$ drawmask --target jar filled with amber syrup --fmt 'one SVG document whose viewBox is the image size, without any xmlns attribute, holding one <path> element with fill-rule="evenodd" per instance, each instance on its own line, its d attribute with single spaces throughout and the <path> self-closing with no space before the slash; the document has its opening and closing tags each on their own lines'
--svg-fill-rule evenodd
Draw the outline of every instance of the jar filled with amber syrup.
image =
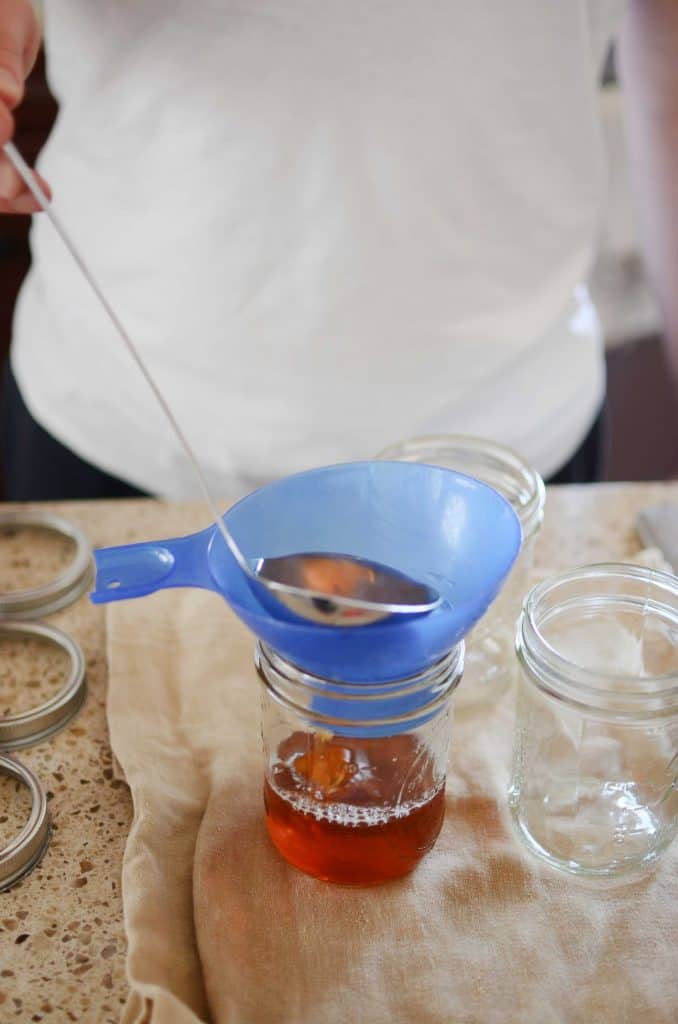
<svg viewBox="0 0 678 1024">
<path fill-rule="evenodd" d="M 377 884 L 409 873 L 433 846 L 442 826 L 445 803 L 444 795 L 452 711 L 452 697 L 463 671 L 463 642 L 457 645 L 432 666 L 414 677 L 386 682 L 349 682 L 310 675 L 259 641 L 255 653 L 255 665 L 264 685 L 262 701 L 262 732 L 265 760 L 264 796 L 267 828 L 274 844 L 287 862 L 318 879 L 345 884 Z"/>
</svg>

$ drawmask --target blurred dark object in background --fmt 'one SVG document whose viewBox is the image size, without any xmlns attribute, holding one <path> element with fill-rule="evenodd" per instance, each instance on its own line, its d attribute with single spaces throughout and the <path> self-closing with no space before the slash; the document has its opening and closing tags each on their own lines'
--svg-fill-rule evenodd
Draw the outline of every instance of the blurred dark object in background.
<svg viewBox="0 0 678 1024">
<path fill-rule="evenodd" d="M 604 479 L 611 481 L 678 479 L 678 405 L 661 337 L 649 337 L 620 345 L 607 352 L 608 383 L 607 418 L 609 433 Z"/>
</svg>

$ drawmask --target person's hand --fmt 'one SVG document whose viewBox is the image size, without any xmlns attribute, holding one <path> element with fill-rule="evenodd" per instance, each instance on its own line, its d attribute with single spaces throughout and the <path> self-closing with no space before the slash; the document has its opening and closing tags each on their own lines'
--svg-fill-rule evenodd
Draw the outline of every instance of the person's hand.
<svg viewBox="0 0 678 1024">
<path fill-rule="evenodd" d="M 12 138 L 14 131 L 14 121 L 12 112 L 22 100 L 24 92 L 24 83 L 34 64 L 39 50 L 41 33 L 37 19 L 29 0 L 0 0 L 0 146 Z M 0 151 L 0 213 L 18 213 L 25 214 L 37 211 L 39 207 L 19 176 L 5 156 Z M 49 188 L 41 177 L 40 182 L 50 196 Z"/>
</svg>

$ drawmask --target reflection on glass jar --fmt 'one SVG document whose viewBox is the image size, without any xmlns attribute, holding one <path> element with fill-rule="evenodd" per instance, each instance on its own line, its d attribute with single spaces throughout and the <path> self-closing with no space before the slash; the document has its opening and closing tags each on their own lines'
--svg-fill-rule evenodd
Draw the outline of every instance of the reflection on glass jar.
<svg viewBox="0 0 678 1024">
<path fill-rule="evenodd" d="M 309 675 L 258 642 L 254 661 L 264 685 L 262 701 L 262 733 L 266 766 L 264 792 L 267 828 L 278 851 L 294 866 L 318 878 L 332 882 L 374 884 L 409 873 L 435 843 L 444 817 L 444 791 L 452 709 L 452 697 L 463 669 L 463 643 L 457 646 L 432 668 L 415 677 L 386 683 L 345 683 Z"/>
<path fill-rule="evenodd" d="M 485 439 L 461 435 L 438 435 L 411 439 L 389 447 L 378 455 L 379 459 L 427 463 L 458 471 L 489 484 L 510 502 L 521 522 L 523 541 L 521 552 L 497 599 L 466 639 L 466 653 L 464 678 L 454 702 L 458 710 L 469 709 L 498 699 L 515 677 L 514 641 L 516 624 L 524 597 L 529 588 L 536 536 L 543 519 L 545 496 L 544 484 L 539 474 L 510 449 Z"/>
<path fill-rule="evenodd" d="M 518 658 L 522 670 L 509 801 L 519 834 L 533 852 L 557 867 L 573 873 L 603 877 L 627 874 L 654 863 L 678 829 L 678 577 L 628 565 L 599 565 L 573 571 L 536 586 L 526 600 L 517 637 Z"/>
</svg>

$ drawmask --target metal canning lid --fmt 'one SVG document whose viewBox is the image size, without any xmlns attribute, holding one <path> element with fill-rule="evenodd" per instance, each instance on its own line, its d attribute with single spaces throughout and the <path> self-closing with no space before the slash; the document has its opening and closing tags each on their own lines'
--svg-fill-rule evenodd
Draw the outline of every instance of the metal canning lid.
<svg viewBox="0 0 678 1024">
<path fill-rule="evenodd" d="M 20 619 L 41 617 L 61 609 L 75 601 L 86 591 L 93 577 L 92 551 L 88 539 L 80 528 L 59 516 L 43 511 L 26 512 L 0 512 L 0 534 L 23 527 L 35 527 L 49 530 L 74 542 L 75 552 L 73 559 L 63 572 L 41 586 L 20 591 L 0 592 L 0 619 Z"/>
<path fill-rule="evenodd" d="M 0 636 L 37 636 L 50 641 L 64 650 L 70 658 L 70 670 L 67 680 L 55 695 L 41 705 L 27 711 L 0 716 L 0 750 L 11 750 L 41 742 L 64 727 L 73 717 L 83 704 L 86 692 L 84 655 L 79 645 L 70 637 L 54 627 L 42 623 L 6 621 L 0 623 Z"/>
<path fill-rule="evenodd" d="M 24 784 L 30 791 L 32 803 L 28 821 L 18 834 L 4 847 L 0 849 L 0 891 L 7 889 L 17 882 L 37 866 L 45 852 L 49 843 L 51 827 L 45 792 L 36 776 L 23 764 L 8 756 L 0 755 L 0 772 L 9 776 Z"/>
</svg>

